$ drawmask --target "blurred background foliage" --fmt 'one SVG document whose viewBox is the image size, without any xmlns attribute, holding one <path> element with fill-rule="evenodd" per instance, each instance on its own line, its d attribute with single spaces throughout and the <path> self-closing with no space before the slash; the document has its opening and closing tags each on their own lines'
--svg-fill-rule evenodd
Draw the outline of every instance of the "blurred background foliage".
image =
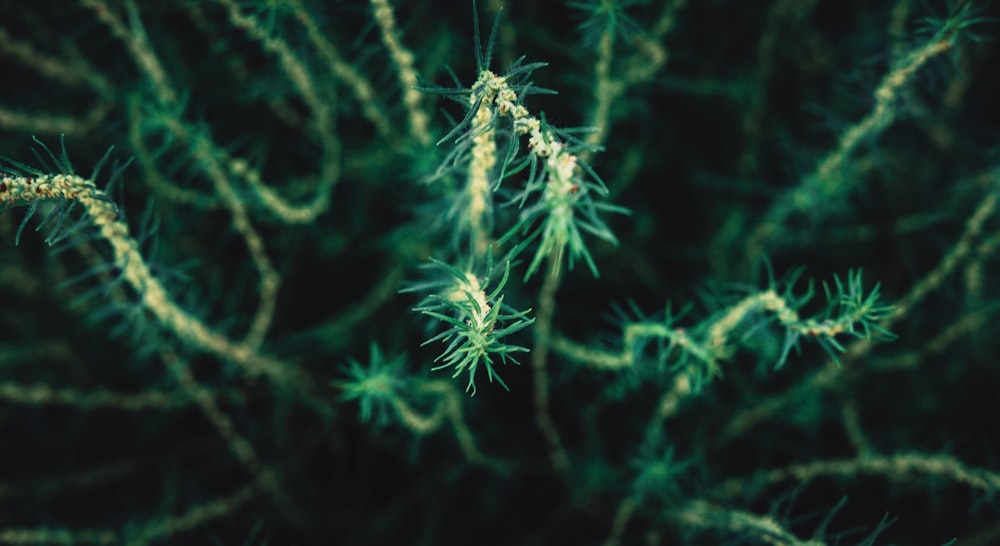
<svg viewBox="0 0 1000 546">
<path fill-rule="evenodd" d="M 449 398 L 482 453 L 510 463 L 502 467 L 472 464 L 456 427 L 418 435 L 389 396 L 378 409 L 346 401 L 338 382 L 384 361 L 413 411 L 430 414 L 438 408 L 431 369 L 440 347 L 419 345 L 434 333 L 414 308 L 420 298 L 396 292 L 420 278 L 419 265 L 450 252 L 451 227 L 440 219 L 448 196 L 421 182 L 444 158 L 448 144 L 423 143 L 407 129 L 406 92 L 367 2 L 239 2 L 238 9 L 302 60 L 332 110 L 334 147 L 318 144 L 312 110 L 266 46 L 232 24 L 223 2 L 0 0 L 0 155 L 38 167 L 32 136 L 57 151 L 61 137 L 77 172 L 85 175 L 104 154 L 135 160 L 112 193 L 177 303 L 220 331 L 237 338 L 250 327 L 259 298 L 258 277 L 232 219 L 193 149 L 200 137 L 248 163 L 291 202 L 308 200 L 308 180 L 329 160 L 339 170 L 328 210 L 305 224 L 285 224 L 267 212 L 247 185 L 234 185 L 282 281 L 263 351 L 300 366 L 333 409 L 321 413 L 297 396 L 179 341 L 105 278 L 67 282 L 105 261 L 99 240 L 51 253 L 31 221 L 18 246 L 13 243 L 24 209 L 10 206 L 0 221 L 0 543 L 396 544 L 713 543 L 945 544 L 990 544 L 1000 541 L 997 471 L 997 267 L 998 221 L 982 204 L 997 199 L 1000 76 L 995 3 L 824 0 L 619 2 L 610 22 L 606 3 L 509 2 L 498 21 L 496 65 L 500 71 L 520 56 L 550 64 L 531 75 L 535 84 L 559 94 L 530 96 L 527 105 L 557 127 L 586 126 L 593 122 L 600 35 L 611 21 L 617 26 L 612 74 L 624 75 L 642 61 L 643 38 L 676 13 L 656 43 L 668 56 L 663 67 L 612 102 L 602 151 L 589 161 L 630 215 L 607 218 L 620 245 L 591 241 L 599 279 L 580 265 L 562 278 L 553 325 L 558 335 L 589 346 L 620 350 L 623 323 L 692 305 L 676 325 L 697 330 L 751 291 L 769 288 L 765 262 L 781 277 L 803 265 L 806 277 L 824 282 L 859 267 L 888 302 L 912 302 L 891 326 L 896 342 L 849 350 L 840 368 L 812 344 L 774 372 L 783 337 L 771 322 L 745 324 L 740 350 L 699 396 L 687 399 L 656 435 L 645 430 L 674 372 L 646 362 L 614 373 L 579 366 L 554 350 L 548 361 L 550 408 L 572 467 L 567 476 L 554 471 L 537 419 L 536 385 L 529 364 L 499 369 L 511 392 L 480 380 L 478 396 Z M 471 4 L 464 2 L 394 2 L 399 32 L 423 84 L 468 86 L 476 79 Z M 972 24 L 955 32 L 947 50 L 921 65 L 889 104 L 891 123 L 857 143 L 834 174 L 834 192 L 808 195 L 809 206 L 788 216 L 762 248 L 752 248 L 753 230 L 774 207 L 808 180 L 852 128 L 872 112 L 879 84 L 964 7 Z M 139 65 L 137 51 L 101 21 L 105 8 L 154 50 L 177 97 L 170 105 Z M 376 92 L 367 104 L 336 76 L 308 36 L 303 13 Z M 423 97 L 434 141 L 465 114 L 460 104 Z M 280 485 L 274 489 L 234 453 L 234 435 L 244 439 Z M 534 308 L 542 279 L 508 284 L 505 302 Z M 816 469 L 833 460 L 885 461 L 825 472 Z M 164 129 L 172 118 L 197 136 L 186 142 Z M 205 396 L 230 420 L 229 436 L 207 408 Z M 497 2 L 479 4 L 484 30 L 493 22 Z M 374 107 L 389 125 L 374 125 L 364 107 Z M 914 465 L 894 456 L 925 454 Z M 960 460 L 970 474 L 946 471 Z M 820 297 L 802 313 L 823 309 Z M 531 348 L 527 330 L 516 339 Z"/>
</svg>

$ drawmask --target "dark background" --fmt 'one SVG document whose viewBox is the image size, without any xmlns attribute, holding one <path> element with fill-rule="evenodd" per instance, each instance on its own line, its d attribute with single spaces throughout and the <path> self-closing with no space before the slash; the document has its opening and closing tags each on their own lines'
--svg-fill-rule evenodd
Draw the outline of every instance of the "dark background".
<svg viewBox="0 0 1000 546">
<path fill-rule="evenodd" d="M 315 2 L 307 8 L 345 58 L 380 91 L 376 103 L 399 128 L 403 144 L 391 146 L 375 133 L 344 85 L 333 82 L 295 20 L 278 9 L 271 32 L 287 40 L 323 85 L 335 90 L 343 167 L 330 210 L 308 225 L 283 226 L 244 195 L 283 281 L 275 322 L 263 350 L 293 362 L 313 377 L 335 411 L 328 417 L 263 381 L 246 381 L 237 368 L 176 341 L 127 296 L 116 304 L 101 281 L 65 282 L 94 266 L 77 245 L 53 255 L 30 220 L 18 246 L 13 239 L 25 209 L 15 202 L 0 218 L 0 384 L 128 393 L 156 390 L 177 394 L 177 406 L 158 410 L 91 409 L 76 403 L 27 403 L 0 396 L 0 529 L 111 529 L 121 538 L 155 520 L 230 493 L 250 480 L 216 431 L 178 387 L 155 348 L 165 344 L 181 354 L 302 511 L 293 518 L 262 494 L 208 523 L 167 535 L 162 542 L 238 544 L 508 544 L 601 543 L 609 534 L 618 504 L 635 488 L 647 419 L 673 374 L 644 361 L 636 370 L 614 373 L 583 368 L 552 354 L 549 361 L 551 406 L 575 470 L 568 484 L 554 474 L 534 418 L 532 371 L 528 364 L 499 369 L 511 392 L 480 379 L 478 395 L 463 401 L 462 412 L 482 452 L 517 462 L 513 475 L 501 476 L 465 462 L 448 427 L 420 438 L 391 416 L 384 426 L 360 421 L 356 404 L 337 400 L 346 362 L 368 362 L 370 343 L 404 359 L 409 383 L 448 376 L 429 369 L 441 346 L 420 347 L 436 326 L 410 310 L 420 299 L 411 293 L 383 298 L 346 329 L 323 330 L 378 287 L 391 294 L 417 280 L 427 255 L 450 256 L 450 228 L 440 221 L 448 195 L 421 182 L 448 150 L 407 141 L 399 85 L 366 2 Z M 620 309 L 633 305 L 647 315 L 694 304 L 679 324 L 694 331 L 750 290 L 768 287 L 762 257 L 744 255 L 746 232 L 786 190 L 796 187 L 873 106 L 872 93 L 903 52 L 922 44 L 924 18 L 947 16 L 946 2 L 816 2 L 798 16 L 778 15 L 776 2 L 705 1 L 683 6 L 663 44 L 671 58 L 653 79 L 629 89 L 613 107 L 609 138 L 591 163 L 629 215 L 606 218 L 620 242 L 617 248 L 588 238 L 601 277 L 578 265 L 560 286 L 555 329 L 578 342 L 620 349 Z M 626 528 L 623 543 L 764 543 L 772 539 L 752 532 L 700 531 L 677 523 L 672 510 L 695 498 L 773 518 L 804 541 L 831 516 L 818 541 L 862 544 L 887 516 L 895 522 L 877 536 L 875 544 L 987 544 L 998 539 L 995 494 L 941 477 L 862 475 L 783 483 L 726 497 L 715 490 L 725 480 L 791 464 L 854 456 L 841 419 L 843 407 L 857 407 L 862 428 L 876 453 L 949 454 L 971 467 L 997 472 L 996 257 L 976 252 L 892 329 L 900 337 L 847 368 L 836 388 L 808 392 L 734 440 L 719 439 L 732 417 L 790 390 L 833 362 L 809 343 L 780 370 L 772 370 L 779 331 L 773 324 L 752 333 L 715 383 L 685 403 L 664 432 L 676 460 L 686 464 L 672 482 L 679 493 L 646 499 Z M 862 267 L 868 289 L 878 282 L 889 303 L 908 293 L 954 247 L 975 207 L 997 190 L 996 164 L 998 77 L 997 22 L 983 22 L 956 38 L 956 46 L 921 69 L 895 105 L 900 115 L 886 130 L 863 142 L 850 158 L 854 187 L 811 213 L 794 215 L 766 252 L 779 278 L 800 265 L 817 283 Z M 122 162 L 137 153 L 128 133 L 139 103 L 146 146 L 160 150 L 155 169 L 174 184 L 210 195 L 211 187 L 186 148 L 155 128 L 154 94 L 124 44 L 77 2 L 0 2 L 0 27 L 10 43 L 30 44 L 37 57 L 87 64 L 111 86 L 102 90 L 77 76 L 55 77 L 0 47 L 0 109 L 40 120 L 52 115 L 76 123 L 0 122 L 0 155 L 43 169 L 33 136 L 59 154 L 61 132 L 76 171 L 85 176 L 108 149 Z M 180 118 L 232 153 L 251 158 L 284 195 L 296 195 L 290 181 L 315 171 L 319 151 L 304 126 L 279 119 L 268 104 L 282 100 L 304 121 L 309 113 L 267 51 L 231 25 L 213 2 L 137 2 L 142 28 L 184 101 Z M 150 185 L 151 169 L 136 161 L 112 193 L 137 234 L 146 206 L 160 225 L 146 243 L 147 255 L 183 307 L 230 336 L 242 335 L 256 304 L 256 275 L 225 209 L 177 204 Z M 548 62 L 531 79 L 560 94 L 529 96 L 524 105 L 559 128 L 590 123 L 595 51 L 576 28 L 585 19 L 562 2 L 513 2 L 503 10 L 495 67 L 499 73 L 516 57 Z M 475 79 L 472 7 L 464 2 L 402 2 L 395 14 L 426 84 L 452 85 L 449 69 L 467 86 Z M 536 306 L 540 275 L 522 284 L 523 263 L 504 300 L 520 309 Z M 455 103 L 427 98 L 436 139 L 465 111 Z M 640 34 L 663 10 L 657 1 L 626 7 Z M 977 324 L 935 353 L 925 342 L 964 320 Z M 877 372 L 879 362 L 915 351 L 919 364 L 903 371 Z M 625 32 L 616 44 L 624 68 L 634 35 Z M 737 217 L 745 228 L 728 241 L 718 236 Z M 271 1 L 244 3 L 266 22 Z M 997 236 L 995 212 L 976 243 Z M 976 3 L 984 18 L 997 15 L 996 3 Z M 804 313 L 823 310 L 822 288 Z M 192 23 L 192 10 L 204 10 L 206 27 Z M 484 30 L 493 22 L 488 6 L 480 5 Z M 401 395 L 426 410 L 415 389 Z M 513 214 L 506 208 L 496 222 L 508 226 Z M 895 13 L 908 13 L 898 29 L 890 22 Z M 530 330 L 513 340 L 530 347 Z"/>
</svg>

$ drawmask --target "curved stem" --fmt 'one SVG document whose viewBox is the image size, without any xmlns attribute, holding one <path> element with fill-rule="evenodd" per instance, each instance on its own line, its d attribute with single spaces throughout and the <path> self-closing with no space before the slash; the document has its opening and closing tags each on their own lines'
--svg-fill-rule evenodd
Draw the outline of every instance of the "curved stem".
<svg viewBox="0 0 1000 546">
<path fill-rule="evenodd" d="M 534 399 L 536 422 L 544 437 L 549 449 L 549 457 L 553 467 L 561 477 L 568 480 L 571 468 L 570 461 L 551 415 L 548 381 L 547 362 L 551 342 L 552 322 L 556 308 L 555 298 L 562 276 L 558 259 L 551 254 L 548 261 L 550 271 L 544 278 L 539 296 L 534 333 L 535 341 L 531 356 L 535 388 Z"/>
</svg>

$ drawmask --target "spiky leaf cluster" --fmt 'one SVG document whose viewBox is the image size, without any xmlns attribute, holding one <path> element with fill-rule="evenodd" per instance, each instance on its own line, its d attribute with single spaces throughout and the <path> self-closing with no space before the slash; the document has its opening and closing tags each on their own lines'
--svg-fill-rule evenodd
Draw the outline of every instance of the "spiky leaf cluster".
<svg viewBox="0 0 1000 546">
<path fill-rule="evenodd" d="M 475 377 L 480 366 L 485 367 L 488 379 L 491 383 L 495 380 L 509 390 L 506 384 L 498 375 L 495 368 L 496 361 L 506 364 L 508 360 L 518 364 L 512 353 L 526 352 L 527 348 L 505 342 L 503 338 L 521 330 L 533 323 L 535 319 L 527 317 L 531 309 L 518 311 L 505 304 L 502 292 L 510 274 L 510 262 L 505 264 L 502 276 L 491 291 L 487 292 L 492 263 L 487 264 L 487 276 L 482 280 L 469 271 L 432 259 L 432 265 L 441 277 L 406 290 L 430 292 L 415 310 L 446 324 L 446 329 L 425 341 L 423 346 L 440 341 L 447 344 L 445 350 L 434 360 L 439 363 L 433 370 L 453 368 L 452 378 L 468 371 L 467 392 L 476 393 Z"/>
</svg>

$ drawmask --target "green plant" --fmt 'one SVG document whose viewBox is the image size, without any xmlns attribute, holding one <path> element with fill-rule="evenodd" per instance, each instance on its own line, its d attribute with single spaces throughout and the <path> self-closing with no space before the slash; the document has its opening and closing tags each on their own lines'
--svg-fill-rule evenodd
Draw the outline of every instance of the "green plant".
<svg viewBox="0 0 1000 546">
<path fill-rule="evenodd" d="M 466 391 L 476 392 L 475 375 L 480 364 L 485 366 L 488 379 L 492 383 L 495 378 L 505 389 L 509 389 L 493 368 L 494 355 L 504 364 L 508 360 L 518 363 L 511 353 L 528 351 L 525 347 L 504 343 L 504 338 L 529 326 L 534 320 L 526 318 L 530 310 L 520 311 L 506 309 L 508 313 L 500 313 L 505 310 L 501 293 L 508 279 L 510 271 L 509 261 L 505 264 L 503 275 L 488 294 L 487 291 L 492 264 L 487 265 L 487 275 L 483 281 L 470 271 L 462 270 L 436 260 L 432 262 L 447 274 L 446 278 L 411 287 L 410 291 L 431 291 L 419 307 L 414 310 L 450 325 L 448 329 L 425 341 L 424 345 L 440 341 L 449 345 L 435 360 L 444 362 L 431 370 L 454 368 L 453 378 L 467 371 L 469 376 Z"/>
<path fill-rule="evenodd" d="M 995 4 L 964 2 L 774 0 L 768 3 L 604 0 L 478 6 L 399 1 L 219 0 L 173 3 L 127 0 L 40 1 L 7 6 L 0 24 L 0 152 L 0 282 L 0 544 L 294 543 L 299 544 L 601 543 L 606 544 L 991 544 L 998 538 L 995 418 L 988 402 L 1000 384 L 995 367 L 998 172 L 992 99 L 998 93 Z"/>
</svg>

